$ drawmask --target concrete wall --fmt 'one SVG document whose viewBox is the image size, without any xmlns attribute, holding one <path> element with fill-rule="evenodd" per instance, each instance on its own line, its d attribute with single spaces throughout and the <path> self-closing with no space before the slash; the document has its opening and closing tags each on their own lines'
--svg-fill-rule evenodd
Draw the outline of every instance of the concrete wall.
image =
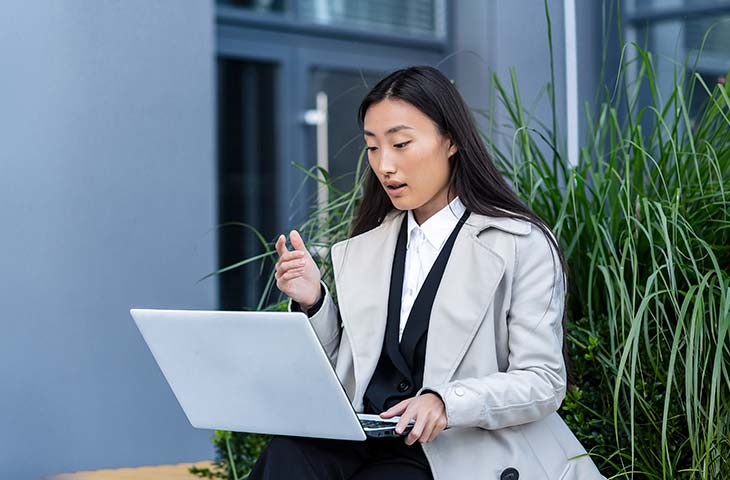
<svg viewBox="0 0 730 480">
<path fill-rule="evenodd" d="M 214 115 L 214 25 L 212 1 L 146 0 L 4 0 L 0 9 L 0 211 L 0 327 L 0 477 L 19 480 L 65 471 L 212 459 L 211 432 L 191 428 L 130 317 L 129 307 L 216 308 L 215 280 L 195 281 L 215 269 L 215 194 Z"/>
<path fill-rule="evenodd" d="M 514 67 L 522 99 L 526 106 L 533 107 L 535 115 L 543 122 L 551 122 L 551 116 L 548 97 L 544 91 L 540 100 L 536 102 L 543 88 L 550 80 L 550 61 L 546 19 L 543 2 L 532 0 L 490 1 L 468 0 L 455 2 L 455 13 L 457 26 L 455 43 L 457 70 L 457 82 L 462 93 L 472 108 L 489 109 L 490 76 L 494 73 L 510 89 L 510 68 Z M 549 0 L 554 48 L 557 111 L 561 133 L 565 124 L 565 87 L 563 15 L 561 0 Z M 477 115 L 480 126 L 486 130 L 488 121 Z M 498 116 L 505 112 L 497 105 Z"/>
<path fill-rule="evenodd" d="M 471 107 L 488 110 L 490 105 L 489 92 L 489 78 L 495 72 L 511 93 L 510 68 L 514 67 L 522 100 L 527 108 L 531 108 L 537 119 L 549 126 L 553 120 L 547 93 L 543 89 L 550 80 L 550 57 L 546 16 L 543 2 L 538 0 L 459 0 L 454 2 L 456 26 L 454 56 L 445 62 L 455 63 L 457 85 Z M 601 2 L 584 2 L 576 0 L 576 22 L 579 120 L 581 130 L 579 137 L 581 145 L 585 134 L 585 102 L 593 103 L 600 85 L 602 33 Z M 565 33 L 562 0 L 548 0 L 552 32 L 555 79 L 555 95 L 560 150 L 565 153 L 566 118 Z M 486 131 L 488 121 L 477 115 L 480 126 Z M 496 113 L 504 118 L 505 111 L 497 104 Z M 608 65 L 607 74 L 611 81 L 612 66 Z M 502 146 L 511 139 L 502 137 Z"/>
</svg>

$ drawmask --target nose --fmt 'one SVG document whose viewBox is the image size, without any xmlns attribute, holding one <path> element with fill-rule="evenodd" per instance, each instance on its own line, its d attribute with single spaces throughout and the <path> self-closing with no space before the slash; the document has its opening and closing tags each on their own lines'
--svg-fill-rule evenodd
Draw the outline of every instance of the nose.
<svg viewBox="0 0 730 480">
<path fill-rule="evenodd" d="M 395 159 L 387 152 L 383 151 L 379 156 L 378 160 L 377 165 L 378 172 L 382 175 L 392 175 L 397 171 Z"/>
</svg>

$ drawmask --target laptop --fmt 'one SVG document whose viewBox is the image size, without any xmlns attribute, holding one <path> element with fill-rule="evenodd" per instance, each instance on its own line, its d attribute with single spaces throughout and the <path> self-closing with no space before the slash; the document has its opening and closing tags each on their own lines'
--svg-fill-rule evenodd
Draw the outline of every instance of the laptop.
<svg viewBox="0 0 730 480">
<path fill-rule="evenodd" d="M 355 412 L 306 315 L 300 312 L 257 312 L 142 309 L 132 308 L 130 313 L 192 427 L 244 432 L 362 441 L 369 437 L 398 437 L 394 429 L 399 417 L 388 419 Z M 413 426 L 412 421 L 402 436 L 407 434 Z"/>
</svg>

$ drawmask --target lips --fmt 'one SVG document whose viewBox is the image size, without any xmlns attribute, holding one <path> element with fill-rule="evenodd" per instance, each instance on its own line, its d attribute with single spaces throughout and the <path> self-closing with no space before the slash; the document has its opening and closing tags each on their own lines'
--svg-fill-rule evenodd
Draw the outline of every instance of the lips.
<svg viewBox="0 0 730 480">
<path fill-rule="evenodd" d="M 408 184 L 392 181 L 386 182 L 385 187 L 386 192 L 391 196 L 400 196 L 404 191 L 407 185 Z"/>
<path fill-rule="evenodd" d="M 393 179 L 389 179 L 383 182 L 387 189 L 388 188 L 397 188 L 406 185 L 404 182 L 401 182 Z"/>
</svg>

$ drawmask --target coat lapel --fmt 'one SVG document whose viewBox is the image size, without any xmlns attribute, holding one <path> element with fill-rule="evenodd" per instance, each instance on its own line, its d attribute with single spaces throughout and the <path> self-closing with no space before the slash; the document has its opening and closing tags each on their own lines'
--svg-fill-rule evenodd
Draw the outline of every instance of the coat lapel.
<svg viewBox="0 0 730 480">
<path fill-rule="evenodd" d="M 530 232 L 531 226 L 530 222 L 503 217 L 494 217 L 472 214 L 457 238 L 440 286 L 435 298 L 430 320 L 427 342 L 423 386 L 436 385 L 449 381 L 462 360 L 484 318 L 488 308 L 492 304 L 495 293 L 505 271 L 505 258 L 478 236 L 488 228 L 496 228 L 517 235 L 523 235 Z"/>
<path fill-rule="evenodd" d="M 529 222 L 507 218 L 472 214 L 458 235 L 433 304 L 428 333 L 423 385 L 436 385 L 449 381 L 461 361 L 482 321 L 505 271 L 505 259 L 478 236 L 482 231 L 493 227 L 515 234 L 523 235 L 529 233 L 531 226 Z M 334 245 L 331 250 L 341 316 L 352 350 L 356 388 L 354 399 L 359 402 L 372 376 L 381 352 L 386 327 L 388 298 L 393 257 L 403 212 L 395 211 L 388 214 L 381 225 L 372 230 Z"/>
<path fill-rule="evenodd" d="M 504 273 L 505 263 L 502 257 L 494 251 L 479 242 L 473 229 L 465 227 L 457 238 L 440 286 L 435 298 L 430 319 L 426 348 L 426 353 L 423 386 L 433 386 L 448 381 L 463 357 L 473 337 L 481 323 L 487 308 L 491 303 L 497 287 Z"/>
<path fill-rule="evenodd" d="M 387 319 L 387 309 L 393 258 L 403 212 L 395 210 L 389 213 L 379 227 L 332 246 L 332 257 L 339 307 L 343 324 L 349 339 L 353 357 L 353 366 L 356 384 L 354 400 L 360 402 L 376 367 L 382 349 Z"/>
</svg>

